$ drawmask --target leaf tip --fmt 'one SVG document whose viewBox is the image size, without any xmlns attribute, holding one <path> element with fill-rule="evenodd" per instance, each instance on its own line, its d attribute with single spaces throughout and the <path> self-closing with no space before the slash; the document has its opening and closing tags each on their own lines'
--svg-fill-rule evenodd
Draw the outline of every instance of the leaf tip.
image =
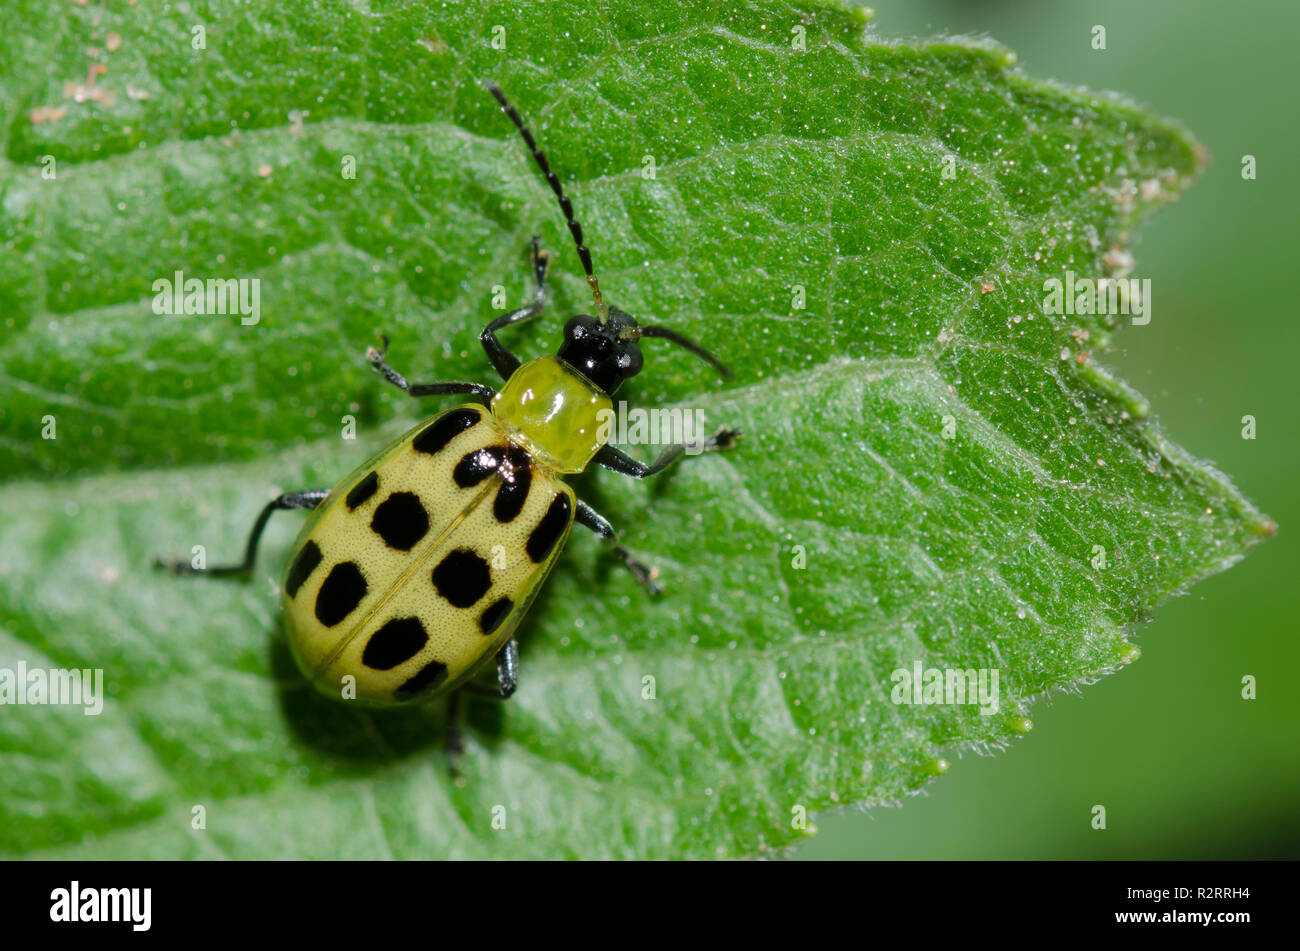
<svg viewBox="0 0 1300 951">
<path fill-rule="evenodd" d="M 1276 521 L 1266 516 L 1261 515 L 1260 517 L 1251 521 L 1250 527 L 1257 536 L 1262 538 L 1275 536 L 1278 530 L 1278 526 Z"/>
</svg>

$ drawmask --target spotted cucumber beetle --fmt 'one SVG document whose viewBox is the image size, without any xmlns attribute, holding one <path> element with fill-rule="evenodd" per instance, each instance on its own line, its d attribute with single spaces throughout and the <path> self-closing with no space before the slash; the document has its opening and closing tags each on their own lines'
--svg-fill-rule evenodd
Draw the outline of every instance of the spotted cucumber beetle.
<svg viewBox="0 0 1300 951">
<path fill-rule="evenodd" d="M 618 545 L 612 524 L 574 494 L 561 477 L 582 472 L 591 462 L 637 479 L 656 474 L 681 457 L 688 447 L 674 444 L 646 465 L 607 443 L 600 422 L 620 385 L 643 369 L 638 340 L 657 337 L 683 347 L 729 377 L 729 370 L 710 352 L 666 327 L 641 325 L 629 314 L 605 302 L 569 198 L 517 110 L 494 83 L 484 84 L 514 124 L 559 202 L 593 296 L 595 315 L 576 315 L 566 323 L 558 353 L 523 363 L 498 340 L 497 331 L 539 316 L 547 300 L 548 255 L 533 238 L 531 256 L 535 292 L 531 303 L 490 321 L 479 337 L 487 356 L 505 382 L 502 390 L 471 382 L 410 383 L 387 363 L 388 337 L 365 355 L 375 370 L 412 397 L 460 394 L 475 398 L 427 419 L 382 449 L 331 489 L 283 493 L 262 510 L 248 538 L 244 559 L 237 565 L 196 569 L 183 560 L 166 564 L 175 573 L 246 577 L 252 570 L 259 540 L 271 514 L 280 509 L 313 509 L 294 545 L 281 584 L 293 655 L 305 676 L 325 694 L 374 706 L 394 706 L 479 687 L 470 678 L 495 657 L 499 687 L 490 695 L 509 698 L 516 688 L 518 659 L 514 634 L 564 546 L 574 521 L 596 533 L 651 593 L 657 593 L 655 574 Z M 731 448 L 740 431 L 724 427 L 692 449 L 704 451 Z"/>
</svg>

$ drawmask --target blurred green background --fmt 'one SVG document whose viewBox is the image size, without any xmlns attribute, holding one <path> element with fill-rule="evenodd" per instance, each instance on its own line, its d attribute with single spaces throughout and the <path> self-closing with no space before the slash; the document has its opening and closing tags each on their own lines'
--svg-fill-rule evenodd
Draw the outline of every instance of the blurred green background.
<svg viewBox="0 0 1300 951">
<path fill-rule="evenodd" d="M 1254 549 L 1243 562 L 1162 607 L 1136 634 L 1144 655 L 1137 663 L 1076 695 L 1058 694 L 1033 707 L 1034 732 L 997 756 L 953 755 L 951 771 L 901 807 L 819 816 L 820 835 L 794 851 L 796 858 L 976 858 L 1029 859 L 1300 858 L 1300 695 L 1291 674 L 1300 668 L 1297 526 L 1297 358 L 1300 342 L 1291 285 L 1296 276 L 1299 128 L 1294 120 L 1300 8 L 1293 0 L 1248 0 L 1228 6 L 1201 0 L 1081 1 L 878 0 L 873 28 L 884 39 L 951 34 L 986 35 L 1017 52 L 1022 69 L 1035 77 L 1117 91 L 1185 124 L 1213 156 L 1207 171 L 1179 201 L 1158 211 L 1134 236 L 1135 276 L 1152 279 L 1152 322 L 1117 334 L 1115 352 L 1098 356 L 1149 398 L 1169 437 L 1195 455 L 1212 461 L 1280 525 L 1279 535 Z M 1250 673 L 1258 680 L 1258 700 L 1241 700 L 1241 678 Z M 1257 157 L 1257 180 L 1243 181 L 1240 162 L 1246 153 Z M 1090 828 L 1094 804 L 1107 807 L 1107 830 Z M 1106 26 L 1107 50 L 1092 50 L 1092 27 Z M 1257 439 L 1242 439 L 1242 416 L 1256 417 Z"/>
</svg>

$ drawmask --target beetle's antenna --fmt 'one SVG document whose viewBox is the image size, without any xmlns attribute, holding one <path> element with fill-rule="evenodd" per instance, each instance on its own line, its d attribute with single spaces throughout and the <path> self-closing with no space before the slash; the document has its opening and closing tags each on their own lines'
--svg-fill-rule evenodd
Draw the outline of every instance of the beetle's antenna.
<svg viewBox="0 0 1300 951">
<path fill-rule="evenodd" d="M 571 201 L 565 193 L 558 177 L 552 170 L 546 157 L 517 110 L 497 85 L 487 79 L 484 84 L 517 128 L 534 159 L 556 196 L 567 223 L 586 274 L 586 278 L 593 295 L 598 321 L 603 324 L 608 316 L 609 308 L 603 298 L 593 267 L 590 250 L 585 246 L 582 227 L 575 218 Z"/>
<path fill-rule="evenodd" d="M 680 346 L 711 364 L 725 379 L 730 379 L 732 375 L 730 369 L 712 353 L 689 339 L 665 327 L 652 325 L 639 327 L 639 336 L 665 339 Z"/>
</svg>

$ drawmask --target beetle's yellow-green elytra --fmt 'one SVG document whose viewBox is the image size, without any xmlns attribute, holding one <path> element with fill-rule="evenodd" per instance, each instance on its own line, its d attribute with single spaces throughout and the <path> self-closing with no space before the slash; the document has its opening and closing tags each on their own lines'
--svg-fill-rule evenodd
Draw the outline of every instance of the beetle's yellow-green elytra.
<svg viewBox="0 0 1300 951">
<path fill-rule="evenodd" d="M 464 682 L 493 657 L 513 633 L 561 550 L 574 519 L 575 499 L 550 460 L 574 460 L 572 433 L 534 424 L 528 406 L 553 406 L 563 411 L 582 397 L 577 376 L 552 377 L 534 361 L 515 372 L 535 390 L 531 398 L 506 401 L 506 407 L 526 406 L 522 417 L 531 427 L 526 446 L 514 424 L 479 405 L 464 404 L 433 417 L 397 439 L 333 489 L 302 530 L 283 579 L 283 596 L 294 656 L 306 676 L 324 693 L 376 706 L 399 704 L 444 693 Z"/>
</svg>

